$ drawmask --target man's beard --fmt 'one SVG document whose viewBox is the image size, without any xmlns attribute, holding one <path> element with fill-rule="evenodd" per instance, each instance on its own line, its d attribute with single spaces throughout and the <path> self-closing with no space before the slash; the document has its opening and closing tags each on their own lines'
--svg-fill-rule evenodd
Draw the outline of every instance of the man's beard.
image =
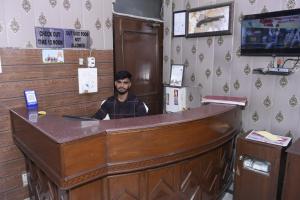
<svg viewBox="0 0 300 200">
<path fill-rule="evenodd" d="M 117 93 L 121 95 L 123 95 L 127 93 L 128 91 L 128 89 L 121 88 L 124 89 L 124 90 L 117 89 Z"/>
</svg>

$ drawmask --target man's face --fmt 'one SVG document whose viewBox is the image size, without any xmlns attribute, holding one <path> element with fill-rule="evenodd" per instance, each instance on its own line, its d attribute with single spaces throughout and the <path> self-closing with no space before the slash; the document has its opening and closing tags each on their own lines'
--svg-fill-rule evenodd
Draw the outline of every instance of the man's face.
<svg viewBox="0 0 300 200">
<path fill-rule="evenodd" d="M 131 85 L 131 83 L 130 79 L 126 78 L 124 79 L 122 79 L 115 81 L 115 86 L 117 90 L 117 91 L 119 94 L 123 94 L 127 93 Z"/>
</svg>

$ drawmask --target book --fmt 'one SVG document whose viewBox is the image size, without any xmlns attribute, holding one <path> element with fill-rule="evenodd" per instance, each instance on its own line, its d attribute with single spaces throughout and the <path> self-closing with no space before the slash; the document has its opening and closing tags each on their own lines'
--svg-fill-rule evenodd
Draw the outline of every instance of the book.
<svg viewBox="0 0 300 200">
<path fill-rule="evenodd" d="M 246 106 L 247 102 L 247 98 L 246 97 L 242 97 L 226 96 L 206 96 L 202 98 L 202 103 L 217 103 L 230 104 L 235 105 Z"/>
<path fill-rule="evenodd" d="M 283 136 L 271 134 L 271 133 L 264 131 L 258 131 L 254 130 L 250 132 L 245 138 L 251 140 L 268 143 L 271 144 L 283 146 L 287 146 L 290 143 L 291 139 L 290 137 Z"/>
</svg>

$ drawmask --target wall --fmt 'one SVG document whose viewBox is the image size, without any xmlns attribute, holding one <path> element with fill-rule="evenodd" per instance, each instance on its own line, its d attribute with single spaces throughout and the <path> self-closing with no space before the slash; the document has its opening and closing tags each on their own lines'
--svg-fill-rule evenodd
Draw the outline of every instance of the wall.
<svg viewBox="0 0 300 200">
<path fill-rule="evenodd" d="M 65 50 L 65 64 L 43 64 L 41 58 L 41 50 L 37 49 L 20 49 L 0 48 L 0 54 L 2 58 L 2 66 L 3 72 L 0 76 L 0 171 L 0 199 L 12 200 L 25 199 L 28 195 L 27 187 L 23 187 L 21 176 L 22 172 L 26 171 L 23 156 L 13 142 L 10 123 L 9 109 L 16 107 L 24 107 L 24 102 L 23 91 L 30 88 L 36 90 L 39 106 L 39 110 L 45 110 L 49 115 L 53 114 L 60 115 L 66 114 L 73 115 L 92 115 L 99 107 L 102 100 L 113 94 L 113 54 L 111 50 L 95 50 L 90 54 L 96 58 L 96 65 L 98 69 L 98 93 L 78 95 L 77 61 L 79 57 L 86 57 L 91 53 L 87 50 Z"/>
<path fill-rule="evenodd" d="M 228 1 L 220 0 L 164 0 L 164 6 L 165 28 L 164 53 L 164 82 L 169 83 L 169 69 L 171 63 L 182 63 L 186 64 L 184 79 L 184 85 L 189 86 L 200 86 L 202 96 L 211 94 L 218 95 L 246 96 L 249 101 L 248 105 L 243 112 L 243 129 L 246 131 L 250 129 L 264 129 L 280 135 L 289 135 L 298 138 L 300 135 L 300 108 L 299 104 L 300 98 L 300 91 L 298 88 L 300 84 L 300 71 L 288 76 L 276 76 L 252 74 L 252 68 L 265 67 L 272 61 L 272 57 L 248 57 L 240 56 L 239 52 L 240 42 L 240 16 L 268 11 L 275 11 L 285 9 L 300 8 L 300 0 L 235 0 L 234 5 L 233 34 L 228 36 L 222 36 L 191 38 L 187 39 L 183 37 L 177 38 L 172 38 L 172 11 L 182 10 L 225 2 Z M 201 99 L 197 96 L 191 99 Z"/>
<path fill-rule="evenodd" d="M 24 106 L 23 90 L 27 88 L 35 89 L 38 95 L 39 107 L 49 113 L 66 114 L 73 114 L 77 115 L 84 114 L 91 115 L 99 106 L 99 102 L 113 94 L 113 63 L 112 18 L 112 3 L 108 0 L 83 0 L 79 1 L 63 0 L 0 0 L 0 52 L 3 73 L 0 74 L 0 200 L 18 200 L 28 197 L 28 191 L 27 187 L 23 187 L 21 177 L 22 172 L 26 171 L 23 157 L 21 153 L 14 144 L 11 133 L 10 121 L 8 109 L 10 108 Z M 86 30 L 90 30 L 92 42 L 91 47 L 93 51 L 83 50 L 65 50 L 65 63 L 58 65 L 52 64 L 46 65 L 41 62 L 41 50 L 36 49 L 34 27 L 36 26 L 45 27 L 68 28 Z M 86 95 L 78 95 L 78 83 L 77 79 L 78 57 L 87 57 L 90 53 L 96 57 L 96 65 L 98 68 L 98 73 L 99 93 Z"/>
<path fill-rule="evenodd" d="M 112 32 L 112 1 L 108 0 L 58 0 L 1 0 L 0 15 L 0 47 L 36 48 L 34 28 L 36 26 L 43 27 L 66 28 L 86 30 L 90 30 L 91 40 L 91 48 L 104 50 L 105 49 L 113 49 Z"/>
</svg>

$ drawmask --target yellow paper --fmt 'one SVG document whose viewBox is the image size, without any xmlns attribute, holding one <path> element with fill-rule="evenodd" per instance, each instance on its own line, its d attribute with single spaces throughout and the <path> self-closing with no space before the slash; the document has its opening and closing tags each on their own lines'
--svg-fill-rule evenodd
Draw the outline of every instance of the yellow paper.
<svg viewBox="0 0 300 200">
<path fill-rule="evenodd" d="M 277 141 L 281 139 L 279 136 L 272 134 L 266 131 L 256 131 L 256 133 L 272 141 Z"/>
<path fill-rule="evenodd" d="M 46 111 L 38 111 L 38 114 L 41 115 L 46 115 Z"/>
</svg>

